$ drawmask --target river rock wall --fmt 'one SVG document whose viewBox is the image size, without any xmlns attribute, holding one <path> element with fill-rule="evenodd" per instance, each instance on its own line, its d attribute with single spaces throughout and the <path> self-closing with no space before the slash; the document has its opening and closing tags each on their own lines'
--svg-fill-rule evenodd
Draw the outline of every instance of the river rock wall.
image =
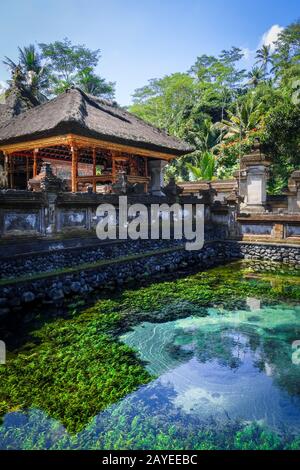
<svg viewBox="0 0 300 470">
<path fill-rule="evenodd" d="M 25 307 L 37 302 L 42 305 L 61 304 L 76 295 L 87 296 L 94 291 L 112 290 L 127 285 L 136 285 L 146 279 L 166 273 L 176 273 L 180 270 L 193 266 L 200 270 L 223 264 L 229 261 L 240 259 L 253 260 L 260 262 L 269 262 L 271 270 L 276 270 L 276 263 L 282 263 L 300 271 L 300 247 L 290 245 L 282 246 L 258 243 L 251 243 L 227 241 L 212 241 L 206 242 L 201 251 L 186 251 L 183 246 L 174 244 L 162 247 L 157 241 L 157 246 L 152 247 L 152 254 L 144 244 L 128 245 L 127 250 L 119 246 L 111 246 L 104 248 L 112 250 L 102 259 L 103 265 L 86 267 L 83 263 L 83 259 L 77 258 L 77 265 L 71 267 L 68 271 L 44 273 L 30 279 L 30 275 L 24 279 L 20 278 L 18 282 L 5 280 L 5 284 L 0 286 L 0 319 L 11 313 L 21 311 Z M 122 258 L 118 258 L 118 253 L 122 254 Z M 102 247 L 102 254 L 104 257 L 104 251 Z M 94 257 L 95 253 L 89 255 Z"/>
</svg>

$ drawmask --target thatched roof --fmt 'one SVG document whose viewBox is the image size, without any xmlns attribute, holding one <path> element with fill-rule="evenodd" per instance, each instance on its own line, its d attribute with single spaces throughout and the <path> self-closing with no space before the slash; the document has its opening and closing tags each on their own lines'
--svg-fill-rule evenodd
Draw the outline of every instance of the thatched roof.
<svg viewBox="0 0 300 470">
<path fill-rule="evenodd" d="M 175 138 L 147 123 L 113 103 L 87 94 L 74 87 L 69 89 L 52 100 L 28 110 L 11 119 L 0 126 L 0 145 L 20 142 L 69 133 L 87 137 L 92 137 L 111 142 L 178 155 L 182 155 L 193 150 L 188 144 Z"/>
</svg>

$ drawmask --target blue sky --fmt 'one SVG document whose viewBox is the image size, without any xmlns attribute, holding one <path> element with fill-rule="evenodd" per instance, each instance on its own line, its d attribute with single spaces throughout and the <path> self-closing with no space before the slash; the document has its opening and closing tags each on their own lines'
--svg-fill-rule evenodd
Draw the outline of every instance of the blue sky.
<svg viewBox="0 0 300 470">
<path fill-rule="evenodd" d="M 268 42 L 272 39 L 280 27 L 285 26 L 300 17 L 299 0 L 253 0 L 249 2 L 234 0 L 227 2 L 219 0 L 123 0 L 46 0 L 23 0 L 1 1 L 0 58 L 6 55 L 13 59 L 17 59 L 17 47 L 40 42 L 48 42 L 68 37 L 74 43 L 82 43 L 93 49 L 101 48 L 102 57 L 97 70 L 105 78 L 116 82 L 116 100 L 123 105 L 129 104 L 134 89 L 145 85 L 148 79 L 180 71 L 186 71 L 194 62 L 197 56 L 203 54 L 217 54 L 223 49 L 227 49 L 234 45 L 245 49 L 248 57 L 244 65 L 252 65 L 254 51 L 262 41 L 263 34 Z M 0 80 L 5 80 L 9 77 L 5 66 L 0 63 Z"/>
</svg>

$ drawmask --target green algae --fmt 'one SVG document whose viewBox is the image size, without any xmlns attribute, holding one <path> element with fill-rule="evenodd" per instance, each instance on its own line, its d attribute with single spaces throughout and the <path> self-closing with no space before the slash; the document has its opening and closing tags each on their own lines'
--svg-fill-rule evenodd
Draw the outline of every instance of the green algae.
<svg viewBox="0 0 300 470">
<path fill-rule="evenodd" d="M 295 279 L 286 275 L 273 277 L 269 274 L 255 277 L 246 277 L 249 273 L 249 265 L 237 262 L 228 265 L 201 272 L 171 281 L 160 282 L 134 290 L 125 291 L 119 299 L 121 309 L 125 312 L 153 312 L 152 317 L 157 318 L 158 312 L 163 312 L 163 320 L 174 319 L 176 305 L 183 305 L 183 311 L 188 303 L 192 306 L 204 307 L 216 304 L 238 305 L 238 301 L 250 296 L 256 296 L 262 299 L 300 300 L 300 282 L 296 284 Z"/>
<path fill-rule="evenodd" d="M 274 280 L 270 274 L 261 277 L 249 278 L 249 266 L 238 263 L 233 264 L 169 281 L 159 282 L 131 290 L 126 290 L 107 299 L 99 299 L 93 307 L 77 312 L 79 304 L 73 305 L 71 315 L 67 318 L 47 320 L 43 326 L 38 329 L 33 328 L 27 343 L 17 350 L 8 351 L 8 360 L 6 366 L 0 366 L 0 414 L 37 408 L 43 410 L 47 415 L 63 424 L 69 433 L 79 433 L 93 417 L 153 378 L 135 354 L 134 350 L 119 341 L 118 334 L 141 321 L 164 321 L 187 317 L 191 315 L 205 315 L 205 307 L 225 305 L 229 308 L 238 308 L 245 298 L 251 296 L 262 299 L 300 301 L 300 285 L 284 274 Z M 170 441 L 167 428 L 155 442 L 149 440 L 149 448 L 182 448 L 182 443 Z M 199 437 L 201 445 L 223 448 L 227 445 Z M 126 443 L 120 441 L 117 448 L 129 448 L 131 440 Z M 239 444 L 230 444 L 242 446 L 242 437 L 237 437 Z M 197 445 L 193 440 L 191 446 Z"/>
<path fill-rule="evenodd" d="M 52 417 L 60 420 L 70 432 L 77 432 L 95 415 L 104 408 L 133 391 L 138 385 L 148 382 L 151 378 L 135 357 L 132 349 L 114 340 L 111 334 L 120 317 L 114 310 L 114 303 L 109 301 L 99 301 L 95 307 L 87 310 L 77 317 L 69 319 L 59 319 L 46 325 L 32 334 L 37 343 L 26 344 L 19 352 L 14 352 L 8 359 L 7 365 L 1 367 L 0 380 L 1 412 L 13 411 L 34 407 L 43 409 Z"/>
<path fill-rule="evenodd" d="M 100 427 L 98 422 L 93 420 L 82 433 L 70 435 L 57 421 L 50 419 L 39 410 L 32 410 L 26 415 L 15 414 L 14 424 L 8 422 L 0 428 L 0 447 L 7 449 L 37 450 L 48 449 L 54 450 L 67 449 L 116 450 L 130 450 L 134 449 L 149 450 L 273 450 L 298 450 L 300 446 L 300 437 L 291 436 L 284 432 L 280 434 L 261 424 L 253 422 L 249 423 L 244 423 L 240 421 L 229 421 L 224 425 L 216 421 L 195 426 L 192 418 L 185 420 L 179 415 L 174 416 L 174 421 L 171 425 L 168 419 L 164 419 L 165 414 L 170 414 L 170 410 L 166 409 L 163 414 L 150 413 L 149 408 L 138 403 L 131 403 L 130 401 L 116 406 L 102 417 Z"/>
</svg>

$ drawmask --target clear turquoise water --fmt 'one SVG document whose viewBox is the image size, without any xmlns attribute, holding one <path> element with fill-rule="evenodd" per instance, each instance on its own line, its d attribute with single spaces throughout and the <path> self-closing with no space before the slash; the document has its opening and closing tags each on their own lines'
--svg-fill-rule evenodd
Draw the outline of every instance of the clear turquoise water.
<svg viewBox="0 0 300 470">
<path fill-rule="evenodd" d="M 283 425 L 296 432 L 300 432 L 300 353 L 292 347 L 293 343 L 300 335 L 300 306 L 281 305 L 260 307 L 258 299 L 248 299 L 248 310 L 233 311 L 207 309 L 208 317 L 191 317 L 161 324 L 149 323 L 142 323 L 123 336 L 122 340 L 137 350 L 141 359 L 146 361 L 148 370 L 159 377 L 157 381 L 149 386 L 155 392 L 156 387 L 172 388 L 174 395 L 171 400 L 172 405 L 187 414 L 201 418 L 240 419 L 247 421 L 258 421 L 279 430 Z"/>
<path fill-rule="evenodd" d="M 281 435 L 300 436 L 300 350 L 292 347 L 300 337 L 300 306 L 283 303 L 262 305 L 259 299 L 247 298 L 243 310 L 207 308 L 205 317 L 201 306 L 201 316 L 196 315 L 163 323 L 141 322 L 131 330 L 120 336 L 120 340 L 134 348 L 148 370 L 157 378 L 98 415 L 78 435 L 70 435 L 61 424 L 45 414 L 43 410 L 31 409 L 25 412 L 8 413 L 4 418 L 0 431 L 0 448 L 105 448 L 109 449 L 144 448 L 196 448 L 197 444 L 206 446 L 210 438 L 209 432 L 218 432 L 218 447 L 244 426 L 256 422 Z"/>
</svg>

